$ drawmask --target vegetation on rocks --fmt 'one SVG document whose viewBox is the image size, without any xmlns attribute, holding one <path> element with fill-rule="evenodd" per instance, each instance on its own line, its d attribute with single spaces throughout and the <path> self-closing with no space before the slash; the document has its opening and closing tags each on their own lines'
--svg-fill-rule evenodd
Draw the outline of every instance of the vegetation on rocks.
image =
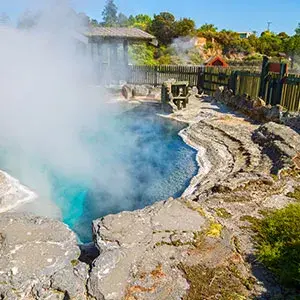
<svg viewBox="0 0 300 300">
<path fill-rule="evenodd" d="M 216 209 L 215 210 L 215 211 L 218 217 L 227 219 L 232 217 L 231 213 L 230 213 L 224 208 L 218 208 Z"/>
<path fill-rule="evenodd" d="M 300 186 L 296 186 L 298 187 L 295 187 L 294 192 L 291 192 L 287 194 L 287 196 L 294 199 L 298 201 L 300 201 Z"/>
<path fill-rule="evenodd" d="M 266 266 L 277 276 L 281 283 L 289 287 L 300 289 L 300 229 L 299 225 L 300 215 L 300 203 L 291 204 L 285 208 L 273 212 L 260 221 L 256 223 L 255 227 L 256 235 L 257 254 L 260 261 Z"/>
<path fill-rule="evenodd" d="M 189 283 L 190 287 L 189 291 L 187 295 L 184 299 L 187 300 L 210 299 L 246 299 L 246 287 L 244 283 L 249 281 L 242 278 L 234 267 L 225 267 L 211 268 L 205 267 L 201 265 L 191 266 L 181 264 L 180 267 L 184 273 Z"/>
<path fill-rule="evenodd" d="M 212 237 L 220 237 L 222 231 L 222 227 L 223 228 L 221 224 L 215 222 L 211 222 L 211 223 L 206 233 L 207 236 Z"/>
</svg>

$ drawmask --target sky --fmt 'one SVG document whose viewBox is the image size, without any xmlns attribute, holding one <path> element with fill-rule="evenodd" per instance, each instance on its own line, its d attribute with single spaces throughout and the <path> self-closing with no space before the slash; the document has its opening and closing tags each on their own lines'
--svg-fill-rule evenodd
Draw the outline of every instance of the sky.
<svg viewBox="0 0 300 300">
<path fill-rule="evenodd" d="M 196 21 L 197 27 L 205 23 L 210 23 L 214 24 L 220 29 L 230 29 L 236 31 L 254 31 L 261 32 L 267 29 L 267 22 L 272 22 L 270 26 L 271 30 L 278 33 L 284 31 L 292 35 L 300 20 L 300 0 L 250 0 L 246 1 L 240 0 L 187 0 L 183 1 L 169 0 L 115 0 L 115 2 L 121 12 L 127 15 L 146 14 L 152 15 L 160 12 L 167 11 L 172 13 L 178 18 L 186 17 L 191 18 Z M 84 12 L 89 16 L 96 19 L 101 20 L 101 15 L 105 2 L 104 0 L 69 0 L 77 12 Z M 48 0 L 0 0 L 0 12 L 6 12 L 15 21 L 18 15 L 27 8 L 29 2 L 42 2 Z"/>
</svg>

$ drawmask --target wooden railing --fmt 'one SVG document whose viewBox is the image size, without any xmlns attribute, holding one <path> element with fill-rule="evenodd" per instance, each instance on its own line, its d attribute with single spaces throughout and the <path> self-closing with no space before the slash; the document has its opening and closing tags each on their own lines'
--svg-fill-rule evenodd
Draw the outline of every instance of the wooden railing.
<svg viewBox="0 0 300 300">
<path fill-rule="evenodd" d="M 128 67 L 128 78 L 127 82 L 134 84 L 142 84 L 159 85 L 163 84 L 166 80 L 171 79 L 175 79 L 178 81 L 188 81 L 191 86 L 198 86 L 198 79 L 199 73 L 204 67 L 196 66 L 164 65 L 160 66 L 137 66 L 133 65 Z"/>
<path fill-rule="evenodd" d="M 175 79 L 178 81 L 188 81 L 190 86 L 196 86 L 207 94 L 212 95 L 216 91 L 219 86 L 225 86 L 233 90 L 235 95 L 241 95 L 246 94 L 254 98 L 261 97 L 267 104 L 274 105 L 279 104 L 291 111 L 300 111 L 300 75 L 287 75 L 283 76 L 278 74 L 270 73 L 264 74 L 250 69 L 246 70 L 238 70 L 235 68 L 209 67 L 199 66 L 171 66 L 166 65 L 162 66 L 128 66 L 127 75 L 127 82 L 133 84 L 139 84 L 160 85 L 169 79 Z"/>
</svg>

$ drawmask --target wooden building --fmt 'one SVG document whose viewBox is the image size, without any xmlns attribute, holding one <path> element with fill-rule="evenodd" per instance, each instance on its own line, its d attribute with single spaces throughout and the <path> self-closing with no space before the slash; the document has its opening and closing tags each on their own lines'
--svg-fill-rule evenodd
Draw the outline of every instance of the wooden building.
<svg viewBox="0 0 300 300">
<path fill-rule="evenodd" d="M 204 63 L 205 66 L 212 66 L 225 67 L 229 67 L 229 66 L 225 60 L 220 56 L 213 56 Z"/>
<path fill-rule="evenodd" d="M 92 27 L 86 35 L 88 39 L 87 50 L 87 54 L 91 56 L 92 59 L 99 68 L 100 72 L 106 76 L 115 77 L 119 80 L 125 80 L 123 78 L 129 62 L 128 55 L 128 47 L 130 43 L 138 43 L 145 42 L 157 45 L 155 37 L 148 33 L 136 28 Z"/>
</svg>

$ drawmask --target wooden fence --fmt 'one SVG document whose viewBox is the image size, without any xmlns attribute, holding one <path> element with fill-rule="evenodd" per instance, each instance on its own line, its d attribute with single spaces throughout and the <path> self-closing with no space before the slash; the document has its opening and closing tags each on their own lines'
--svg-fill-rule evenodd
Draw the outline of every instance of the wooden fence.
<svg viewBox="0 0 300 300">
<path fill-rule="evenodd" d="M 127 73 L 127 82 L 133 84 L 139 84 L 160 85 L 168 79 L 175 79 L 179 81 L 188 81 L 190 86 L 196 86 L 207 94 L 211 95 L 217 90 L 218 86 L 225 86 L 233 90 L 235 95 L 241 95 L 246 94 L 254 98 L 260 97 L 264 99 L 267 104 L 275 105 L 279 104 L 291 111 L 300 111 L 300 75 L 282 75 L 268 72 L 266 73 L 250 70 L 238 70 L 234 68 L 211 67 L 197 66 L 129 66 Z"/>
<path fill-rule="evenodd" d="M 127 75 L 128 80 L 127 81 L 128 83 L 137 84 L 142 84 L 159 85 L 163 84 L 166 80 L 171 79 L 175 79 L 178 81 L 188 81 L 191 86 L 198 86 L 198 78 L 200 70 L 204 67 L 194 66 L 182 66 L 178 65 L 174 66 L 170 65 L 154 66 L 136 66 L 132 65 L 134 66 L 129 66 Z"/>
<path fill-rule="evenodd" d="M 241 95 L 246 94 L 253 98 L 261 97 L 267 104 L 274 105 L 279 104 L 290 111 L 296 112 L 300 111 L 300 75 L 291 74 L 282 76 L 280 74 L 268 72 L 264 77 L 260 72 L 225 70 L 214 68 L 211 69 L 205 68 L 205 71 L 199 75 L 203 78 L 198 81 L 203 84 L 200 85 L 206 93 L 212 95 L 216 90 L 218 86 L 222 85 L 232 89 L 235 95 Z"/>
<path fill-rule="evenodd" d="M 285 107 L 291 111 L 300 111 L 300 75 L 291 75 L 283 79 L 282 86 L 281 104 L 284 108 Z"/>
</svg>

